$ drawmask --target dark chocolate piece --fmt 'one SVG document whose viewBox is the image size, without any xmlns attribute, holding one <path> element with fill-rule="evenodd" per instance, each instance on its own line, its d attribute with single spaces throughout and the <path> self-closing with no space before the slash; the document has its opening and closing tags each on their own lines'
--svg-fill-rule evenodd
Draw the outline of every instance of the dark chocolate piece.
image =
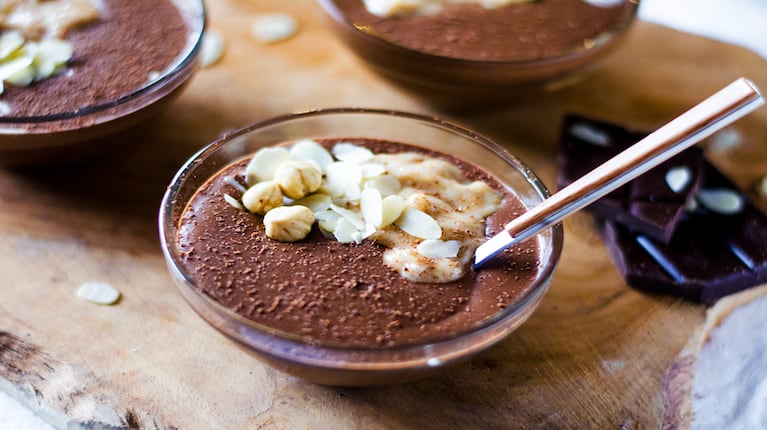
<svg viewBox="0 0 767 430">
<path fill-rule="evenodd" d="M 675 294 L 696 302 L 711 304 L 723 296 L 763 283 L 767 280 L 767 216 L 738 191 L 737 187 L 708 162 L 704 162 L 702 194 L 716 189 L 728 194 L 720 209 L 713 205 L 706 207 L 699 195 L 695 209 L 685 211 L 670 242 L 662 243 L 615 221 L 604 221 L 604 237 L 619 270 L 629 285 L 648 291 Z"/>
<path fill-rule="evenodd" d="M 619 222 L 654 239 L 664 242 L 669 241 L 684 210 L 684 205 L 697 191 L 701 181 L 700 173 L 703 162 L 702 150 L 694 147 L 684 151 L 589 206 L 587 210 L 603 218 Z M 636 132 L 608 123 L 576 116 L 568 116 L 564 122 L 562 132 L 562 152 L 560 150 L 558 187 L 562 188 L 587 173 L 613 156 L 645 137 L 647 133 Z M 689 174 L 689 179 L 679 190 L 672 190 L 667 182 L 666 175 L 672 168 L 684 168 Z"/>
</svg>

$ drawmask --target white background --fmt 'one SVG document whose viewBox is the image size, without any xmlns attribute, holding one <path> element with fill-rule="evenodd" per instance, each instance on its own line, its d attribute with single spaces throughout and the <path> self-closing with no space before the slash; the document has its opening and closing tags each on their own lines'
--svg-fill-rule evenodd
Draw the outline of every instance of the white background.
<svg viewBox="0 0 767 430">
<path fill-rule="evenodd" d="M 744 46 L 756 52 L 767 60 L 767 0 L 641 0 L 639 15 L 640 19 L 666 25 L 673 28 L 709 37 L 726 42 Z M 17 430 L 52 430 L 52 428 L 43 422 L 27 409 L 1 391 L 0 392 L 0 429 Z"/>
</svg>

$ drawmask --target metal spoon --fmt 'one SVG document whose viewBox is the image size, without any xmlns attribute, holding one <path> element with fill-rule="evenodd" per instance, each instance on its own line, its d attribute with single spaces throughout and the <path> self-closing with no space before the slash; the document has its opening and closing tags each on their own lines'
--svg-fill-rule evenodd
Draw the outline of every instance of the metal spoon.
<svg viewBox="0 0 767 430">
<path fill-rule="evenodd" d="M 764 101 L 757 87 L 748 79 L 740 78 L 609 160 L 505 225 L 504 230 L 491 238 L 476 249 L 473 266 L 475 270 L 506 248 L 532 237 L 543 229 L 560 221 L 567 216 L 581 209 L 673 156 L 740 118 L 762 105 Z"/>
</svg>

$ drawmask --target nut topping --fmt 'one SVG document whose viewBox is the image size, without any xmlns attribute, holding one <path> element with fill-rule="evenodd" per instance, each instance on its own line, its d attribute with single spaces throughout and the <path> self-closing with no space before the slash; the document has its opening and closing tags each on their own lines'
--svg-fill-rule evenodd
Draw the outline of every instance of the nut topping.
<svg viewBox="0 0 767 430">
<path fill-rule="evenodd" d="M 290 198 L 295 199 L 300 199 L 311 193 L 315 192 L 321 186 L 322 180 L 322 174 L 315 165 L 307 162 L 297 161 L 288 161 L 279 165 L 274 172 L 274 179 L 279 185 L 285 195 Z"/>
<path fill-rule="evenodd" d="M 310 231 L 314 222 L 314 215 L 311 210 L 306 207 L 297 205 L 298 206 L 281 206 L 268 211 L 264 217 L 264 225 L 266 230 L 266 234 L 269 238 L 283 242 L 294 242 L 304 239 Z"/>
</svg>

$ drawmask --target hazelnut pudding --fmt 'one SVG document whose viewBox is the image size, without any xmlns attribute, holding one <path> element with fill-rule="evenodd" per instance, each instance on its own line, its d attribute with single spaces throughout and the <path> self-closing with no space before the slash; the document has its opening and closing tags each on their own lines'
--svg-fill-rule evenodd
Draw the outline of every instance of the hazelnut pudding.
<svg viewBox="0 0 767 430">
<path fill-rule="evenodd" d="M 497 343 L 527 319 L 544 295 L 561 252 L 562 229 L 558 226 L 506 252 L 476 272 L 470 269 L 475 249 L 512 218 L 544 200 L 548 193 L 532 172 L 498 146 L 484 138 L 444 120 L 405 113 L 359 109 L 332 109 L 278 117 L 231 133 L 200 151 L 181 168 L 164 196 L 159 222 L 163 250 L 169 269 L 188 303 L 209 323 L 278 369 L 315 382 L 334 385 L 375 385 L 397 383 L 428 376 Z"/>
<path fill-rule="evenodd" d="M 262 149 L 251 159 L 241 160 L 223 169 L 200 188 L 183 213 L 177 239 L 183 263 L 203 292 L 229 309 L 255 322 L 317 342 L 340 343 L 353 346 L 396 346 L 436 340 L 461 333 L 499 312 L 529 287 L 538 271 L 539 251 L 535 240 L 523 243 L 477 274 L 469 269 L 474 249 L 485 239 L 486 223 L 494 231 L 524 210 L 522 203 L 508 190 L 477 167 L 455 158 L 394 142 L 348 139 L 337 142 L 304 140 L 285 147 Z"/>
<path fill-rule="evenodd" d="M 466 0 L 459 1 L 333 0 L 359 30 L 399 46 L 441 57 L 485 61 L 528 61 L 559 57 L 566 53 L 586 48 L 597 43 L 607 30 L 618 27 L 635 10 L 635 4 L 629 1 L 547 0 L 503 0 L 488 2 Z"/>
<path fill-rule="evenodd" d="M 449 91 L 448 98 L 458 94 L 482 100 L 504 97 L 498 90 L 514 90 L 509 96 L 558 88 L 571 81 L 575 74 L 594 64 L 615 47 L 635 19 L 638 0 L 501 0 L 491 1 L 469 0 L 448 1 L 438 0 L 320 0 L 336 32 L 357 54 L 382 73 L 438 101 L 442 99 L 438 91 Z"/>
<path fill-rule="evenodd" d="M 0 5 L 0 78 L 0 160 L 13 162 L 15 157 L 23 159 L 25 150 L 66 146 L 71 142 L 92 138 L 134 122 L 139 116 L 134 114 L 174 93 L 191 75 L 195 68 L 197 48 L 204 24 L 204 12 L 201 0 L 118 1 L 114 0 L 11 0 Z"/>
</svg>

